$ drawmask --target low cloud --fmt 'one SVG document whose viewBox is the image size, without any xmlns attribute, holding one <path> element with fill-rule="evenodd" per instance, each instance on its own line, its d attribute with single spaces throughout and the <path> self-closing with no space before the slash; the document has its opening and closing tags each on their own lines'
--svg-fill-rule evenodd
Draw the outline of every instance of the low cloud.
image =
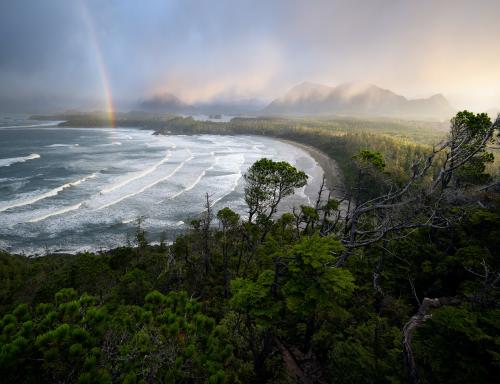
<svg viewBox="0 0 500 384">
<path fill-rule="evenodd" d="M 146 3 L 127 0 L 105 2 L 94 0 L 68 2 L 61 0 L 30 1 L 0 2 L 0 106 L 43 103 L 47 105 L 93 107 L 103 101 L 103 82 L 98 63 L 98 54 L 107 71 L 108 81 L 115 100 L 123 105 L 132 105 L 135 101 L 166 92 L 171 92 L 187 102 L 196 102 L 254 98 L 269 100 L 280 95 L 292 86 L 305 80 L 334 85 L 347 81 L 357 81 L 373 83 L 410 97 L 422 97 L 443 92 L 457 108 L 467 106 L 477 109 L 500 106 L 497 38 L 500 34 L 500 26 L 496 17 L 500 11 L 500 2 L 492 0 L 451 0 L 408 2 L 388 0 L 317 1 L 307 2 L 291 0 L 259 1 L 254 0 L 209 2 L 185 0 L 151 0 Z M 82 10 L 91 18 L 90 31 Z"/>
</svg>

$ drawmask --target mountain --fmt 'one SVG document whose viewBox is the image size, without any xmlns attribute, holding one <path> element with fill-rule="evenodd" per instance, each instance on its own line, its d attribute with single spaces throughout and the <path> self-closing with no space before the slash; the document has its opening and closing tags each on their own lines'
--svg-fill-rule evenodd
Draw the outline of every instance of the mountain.
<svg viewBox="0 0 500 384">
<path fill-rule="evenodd" d="M 168 112 L 190 114 L 224 114 L 231 115 L 254 114 L 262 110 L 266 104 L 260 100 L 254 99 L 240 99 L 225 101 L 217 101 L 201 102 L 190 104 L 183 101 L 176 96 L 170 93 L 165 93 L 160 95 L 156 95 L 150 98 L 140 101 L 137 106 L 140 110 L 148 112 Z"/>
<path fill-rule="evenodd" d="M 182 111 L 189 108 L 190 106 L 182 101 L 174 95 L 169 93 L 162 93 L 164 94 L 157 95 L 145 100 L 140 102 L 140 108 L 145 111 L 164 112 L 177 112 Z"/>
<path fill-rule="evenodd" d="M 194 104 L 197 112 L 205 114 L 215 114 L 238 115 L 255 114 L 261 111 L 267 104 L 257 99 L 235 99 L 233 100 L 224 100 L 205 102 L 201 102 Z"/>
<path fill-rule="evenodd" d="M 403 106 L 402 112 L 405 114 L 412 115 L 425 116 L 448 117 L 456 112 L 450 105 L 446 98 L 441 94 L 437 94 L 428 98 L 420 99 L 407 100 L 407 104 Z"/>
<path fill-rule="evenodd" d="M 168 112 L 188 114 L 221 114 L 238 115 L 242 114 L 285 115 L 336 115 L 401 117 L 412 118 L 449 118 L 455 112 L 443 95 L 439 94 L 424 99 L 408 99 L 391 91 L 371 84 L 355 83 L 345 83 L 335 87 L 309 82 L 304 82 L 289 90 L 285 95 L 273 101 L 266 107 L 259 100 L 249 99 L 222 101 L 201 102 L 189 104 L 170 93 L 161 94 L 141 101 L 138 106 L 141 110 L 151 112 Z"/>
<path fill-rule="evenodd" d="M 371 84 L 355 83 L 345 83 L 335 87 L 331 87 L 309 82 L 304 82 L 292 88 L 283 96 L 271 102 L 263 111 L 265 115 L 304 115 L 331 114 L 408 117 L 433 118 L 447 118 L 455 112 L 443 95 L 438 94 L 428 98 L 410 100 L 389 90 Z"/>
</svg>

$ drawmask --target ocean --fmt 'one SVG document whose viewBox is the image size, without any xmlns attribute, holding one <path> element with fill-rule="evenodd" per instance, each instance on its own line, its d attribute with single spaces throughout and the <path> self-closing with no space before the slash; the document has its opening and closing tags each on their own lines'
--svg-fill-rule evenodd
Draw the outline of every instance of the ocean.
<svg viewBox="0 0 500 384">
<path fill-rule="evenodd" d="M 22 116 L 0 116 L 0 250 L 31 255 L 42 255 L 48 252 L 72 253 L 110 249 L 133 242 L 137 219 L 141 218 L 149 240 L 156 243 L 161 238 L 171 241 L 186 229 L 190 220 L 197 217 L 203 211 L 205 193 L 209 194 L 214 212 L 227 206 L 245 216 L 247 211 L 244 201 L 244 172 L 257 160 L 263 157 L 287 161 L 309 174 L 309 184 L 281 204 L 283 210 L 314 202 L 324 171 L 307 152 L 292 145 L 268 138 L 251 136 L 184 135 L 154 136 L 152 131 L 130 128 L 57 128 L 56 123 L 31 121 Z"/>
</svg>

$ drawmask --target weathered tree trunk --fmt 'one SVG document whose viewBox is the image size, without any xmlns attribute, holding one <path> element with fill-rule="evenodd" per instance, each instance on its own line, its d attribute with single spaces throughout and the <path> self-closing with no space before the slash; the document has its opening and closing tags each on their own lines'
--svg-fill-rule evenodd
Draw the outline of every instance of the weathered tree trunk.
<svg viewBox="0 0 500 384">
<path fill-rule="evenodd" d="M 428 312 L 431 307 L 439 307 L 440 305 L 439 299 L 433 299 L 425 298 L 422 303 L 417 312 L 405 325 L 403 328 L 403 349 L 406 367 L 407 367 L 408 380 L 410 384 L 415 384 L 419 383 L 417 369 L 411 345 L 413 333 L 415 329 L 428 319 L 432 315 L 428 315 Z"/>
<path fill-rule="evenodd" d="M 210 228 L 212 217 L 212 212 L 208 193 L 206 193 L 206 201 L 205 206 L 206 210 L 203 219 L 202 234 L 203 232 L 203 257 L 205 270 L 205 274 L 208 274 L 210 267 L 210 251 L 209 246 Z"/>
<path fill-rule="evenodd" d="M 418 384 L 419 382 L 418 373 L 412 349 L 412 337 L 414 332 L 418 327 L 432 316 L 432 315 L 428 313 L 432 308 L 438 308 L 444 305 L 455 305 L 460 303 L 459 299 L 451 298 L 424 298 L 416 314 L 410 318 L 403 328 L 403 351 L 405 360 L 405 364 L 407 368 L 408 380 L 410 384 Z"/>
</svg>

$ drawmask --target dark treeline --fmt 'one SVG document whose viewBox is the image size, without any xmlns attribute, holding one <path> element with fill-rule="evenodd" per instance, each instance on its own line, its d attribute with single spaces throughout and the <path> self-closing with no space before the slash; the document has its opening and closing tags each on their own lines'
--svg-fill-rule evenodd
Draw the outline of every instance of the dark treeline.
<svg viewBox="0 0 500 384">
<path fill-rule="evenodd" d="M 206 133 L 207 129 L 215 132 L 240 133 L 245 134 L 249 130 L 255 133 L 270 133 L 273 127 L 279 130 L 296 129 L 320 130 L 341 133 L 361 133 L 366 132 L 389 135 L 403 140 L 433 145 L 446 134 L 448 127 L 447 123 L 427 121 L 414 121 L 383 118 L 362 118 L 334 116 L 330 117 L 268 117 L 234 118 L 229 122 L 203 121 L 197 121 L 190 117 L 180 117 L 173 114 L 162 114 L 136 111 L 125 113 L 116 113 L 114 122 L 116 126 L 131 127 L 138 127 L 155 130 L 166 129 L 173 129 L 179 133 Z M 109 114 L 101 112 L 94 113 L 67 113 L 56 115 L 34 115 L 29 118 L 36 120 L 64 120 L 58 126 L 65 127 L 110 127 Z"/>
<path fill-rule="evenodd" d="M 433 149 L 424 146 L 421 153 L 404 149 L 392 154 L 392 140 L 380 138 L 380 147 L 359 144 L 371 134 L 334 136 L 348 140 L 351 183 L 344 202 L 330 198 L 327 190 L 321 190 L 315 205 L 297 207 L 293 212 L 277 215 L 280 200 L 305 184 L 308 176 L 286 163 L 260 159 L 246 172 L 245 196 L 249 214 L 241 216 L 227 207 L 214 213 L 207 194 L 206 209 L 172 245 L 151 246 L 138 220 L 134 247 L 123 247 L 107 252 L 33 258 L 0 253 L 0 375 L 2 382 L 157 383 L 404 383 L 496 383 L 500 374 L 500 198 L 493 179 L 484 172 L 491 158 L 486 145 L 498 139 L 500 120 L 492 123 L 487 116 L 462 112 L 453 120 L 447 142 Z M 301 140 L 329 152 L 336 141 L 313 130 L 319 141 L 310 142 L 305 128 L 291 129 Z"/>
<path fill-rule="evenodd" d="M 250 134 L 267 136 L 290 140 L 315 147 L 335 159 L 342 171 L 347 183 L 352 185 L 355 177 L 355 167 L 351 158 L 362 148 L 366 148 L 383 153 L 387 158 L 388 167 L 385 171 L 402 176 L 416 157 L 420 157 L 429 150 L 429 146 L 425 144 L 420 144 L 410 141 L 407 137 L 418 134 L 412 128 L 401 123 L 346 119 L 338 120 L 314 120 L 266 118 L 255 119 L 236 118 L 227 123 L 220 123 L 197 121 L 190 118 L 174 118 L 167 121 L 157 132 L 161 134 L 199 134 L 203 133 L 218 134 Z M 445 132 L 428 129 L 437 142 L 445 136 Z M 422 139 L 426 136 L 423 131 L 417 135 Z"/>
</svg>

